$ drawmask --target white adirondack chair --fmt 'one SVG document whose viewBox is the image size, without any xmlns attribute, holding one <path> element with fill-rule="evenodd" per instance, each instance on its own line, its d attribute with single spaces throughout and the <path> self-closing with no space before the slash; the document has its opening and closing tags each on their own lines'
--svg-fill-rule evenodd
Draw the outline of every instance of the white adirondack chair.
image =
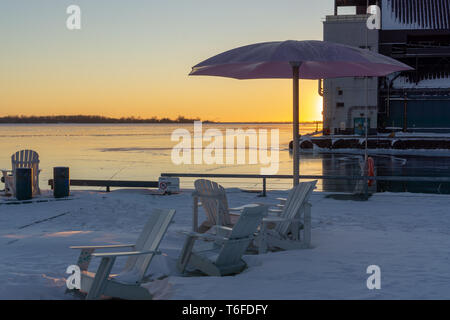
<svg viewBox="0 0 450 320">
<path fill-rule="evenodd" d="M 254 242 L 258 247 L 259 253 L 264 253 L 270 248 L 278 248 L 286 250 L 305 248 L 309 248 L 311 244 L 311 205 L 308 201 L 310 196 L 315 188 L 317 181 L 305 182 L 299 184 L 290 191 L 287 199 L 279 198 L 281 202 L 278 206 L 278 210 L 269 210 L 269 215 L 264 218 L 260 229 Z M 301 229 L 303 234 L 302 238 L 300 234 Z"/>
<path fill-rule="evenodd" d="M 39 170 L 39 154 L 32 150 L 21 150 L 12 155 L 11 159 L 12 169 L 10 170 L 1 170 L 2 172 L 5 184 L 5 192 L 7 195 L 11 195 L 15 196 L 15 180 L 14 182 L 15 170 L 18 168 L 32 168 L 32 194 L 35 195 L 40 194 L 39 183 L 39 174 L 41 170 Z"/>
<path fill-rule="evenodd" d="M 195 180 L 194 187 L 195 185 L 195 191 L 193 194 L 194 207 L 193 220 L 193 231 L 203 233 L 207 231 L 212 227 L 216 225 L 231 227 L 235 224 L 239 216 L 230 212 L 230 208 L 228 206 L 228 202 L 225 189 L 218 184 L 212 181 L 203 179 Z M 205 212 L 207 219 L 198 228 L 198 208 L 199 204 L 202 206 Z"/>
<path fill-rule="evenodd" d="M 183 273 L 188 266 L 211 276 L 222 276 L 234 274 L 241 272 L 246 267 L 246 263 L 242 260 L 242 256 L 246 251 L 267 209 L 266 205 L 250 208 L 245 208 L 233 228 L 221 226 L 215 226 L 215 234 L 205 233 L 189 233 L 177 263 L 178 270 Z M 207 240 L 200 243 L 196 242 L 197 239 Z"/>
<path fill-rule="evenodd" d="M 81 271 L 81 276 L 80 291 L 87 293 L 86 300 L 99 299 L 101 296 L 114 297 L 125 299 L 153 299 L 149 291 L 140 285 L 147 280 L 145 276 L 150 263 L 155 255 L 160 253 L 158 250 L 159 245 L 171 222 L 175 214 L 175 210 L 161 209 L 154 209 L 149 219 L 135 244 L 96 246 L 73 246 L 72 249 L 80 249 L 81 251 L 77 264 Z M 116 276 L 112 277 L 110 273 L 115 261 L 119 257 L 128 257 L 124 270 Z M 98 257 L 102 259 L 96 273 L 92 273 L 87 270 L 92 257 Z M 130 247 L 132 251 L 115 252 L 105 253 L 93 253 L 97 249 L 122 249 Z"/>
</svg>

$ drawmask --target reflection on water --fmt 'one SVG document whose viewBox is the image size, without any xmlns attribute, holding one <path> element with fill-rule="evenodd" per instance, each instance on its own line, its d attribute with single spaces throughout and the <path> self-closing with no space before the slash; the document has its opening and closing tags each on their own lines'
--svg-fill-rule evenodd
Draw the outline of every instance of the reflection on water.
<svg viewBox="0 0 450 320">
<path fill-rule="evenodd" d="M 374 159 L 376 176 L 406 176 L 439 177 L 450 177 L 450 157 L 435 157 L 404 155 L 370 155 Z M 335 154 L 322 154 L 323 175 L 332 175 L 356 176 L 361 174 L 360 163 L 363 159 L 363 155 Z M 450 183 L 418 182 L 398 182 L 378 181 L 368 190 L 379 192 L 410 192 L 433 193 L 441 193 L 450 194 Z M 339 180 L 325 180 L 323 186 L 324 190 L 330 191 L 353 192 L 357 187 L 358 182 L 349 180 L 345 181 Z"/>
<path fill-rule="evenodd" d="M 70 166 L 71 178 L 88 179 L 156 180 L 162 172 L 201 173 L 260 174 L 260 165 L 174 165 L 171 160 L 171 150 L 178 142 L 171 141 L 171 135 L 174 130 L 181 128 L 193 131 L 193 125 L 155 124 L 103 124 L 97 125 L 89 124 L 83 125 L 77 124 L 25 125 L 0 125 L 0 168 L 10 168 L 10 155 L 21 149 L 32 149 L 39 152 L 42 170 L 40 177 L 40 186 L 47 189 L 47 181 L 52 178 L 52 168 L 56 166 Z M 439 176 L 450 176 L 450 157 L 398 156 L 379 156 L 373 156 L 378 175 Z M 360 175 L 359 161 L 361 156 L 345 154 L 325 154 L 302 151 L 300 163 L 301 174 L 310 175 Z M 292 136 L 291 124 L 203 124 L 203 131 L 212 128 L 221 130 L 225 133 L 225 129 L 280 129 L 280 143 L 279 174 L 292 174 L 292 159 L 288 149 L 288 144 Z M 352 192 L 355 187 L 355 181 L 328 181 L 318 183 L 318 190 Z M 260 189 L 262 180 L 214 179 L 227 187 L 239 187 L 253 189 Z M 388 190 L 395 191 L 405 191 L 405 184 L 379 183 L 375 186 L 378 191 Z M 286 189 L 291 187 L 291 181 L 272 179 L 268 181 L 268 189 Z M 426 191 L 437 190 L 437 186 L 421 183 L 417 185 L 410 183 L 406 187 L 409 192 L 422 189 Z M 301 125 L 301 134 L 316 131 L 316 125 Z M 181 181 L 182 187 L 193 188 L 193 179 L 186 178 Z M 441 186 L 441 192 L 449 189 L 448 185 Z"/>
<path fill-rule="evenodd" d="M 361 166 L 360 162 L 363 161 L 363 156 L 357 155 L 335 154 L 323 154 L 322 157 L 322 161 L 323 175 L 330 176 L 357 176 L 361 175 Z M 354 180 L 323 180 L 323 190 L 328 191 L 353 192 L 358 188 L 358 182 Z"/>
</svg>

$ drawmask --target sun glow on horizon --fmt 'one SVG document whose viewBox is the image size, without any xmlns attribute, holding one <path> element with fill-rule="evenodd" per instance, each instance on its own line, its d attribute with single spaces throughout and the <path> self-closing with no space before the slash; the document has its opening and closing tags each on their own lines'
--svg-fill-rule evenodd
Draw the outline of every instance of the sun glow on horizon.
<svg viewBox="0 0 450 320">
<path fill-rule="evenodd" d="M 226 50 L 251 43 L 287 39 L 308 40 L 322 38 L 322 24 L 320 17 L 327 12 L 323 4 L 308 4 L 309 16 L 299 20 L 297 12 L 306 6 L 300 2 L 288 2 L 293 10 L 285 10 L 285 5 L 267 0 L 258 1 L 258 6 L 237 1 L 197 3 L 158 1 L 115 3 L 105 0 L 92 1 L 78 0 L 82 13 L 82 30 L 70 31 L 65 27 L 66 5 L 64 1 L 44 6 L 36 2 L 19 0 L 6 2 L 5 10 L 0 10 L 0 38 L 4 39 L 5 50 L 0 52 L 0 116 L 100 115 L 106 117 L 176 118 L 180 116 L 220 122 L 292 122 L 292 80 L 251 80 L 247 81 L 210 77 L 188 77 L 192 65 Z M 300 84 L 300 121 L 313 121 L 322 119 L 318 106 L 317 81 L 302 80 Z M 253 23 L 248 23 L 249 13 Z M 233 25 L 228 19 L 233 16 Z"/>
<path fill-rule="evenodd" d="M 315 117 L 314 121 L 322 121 L 323 119 L 323 97 L 319 96 L 317 98 L 317 103 L 315 113 Z"/>
</svg>

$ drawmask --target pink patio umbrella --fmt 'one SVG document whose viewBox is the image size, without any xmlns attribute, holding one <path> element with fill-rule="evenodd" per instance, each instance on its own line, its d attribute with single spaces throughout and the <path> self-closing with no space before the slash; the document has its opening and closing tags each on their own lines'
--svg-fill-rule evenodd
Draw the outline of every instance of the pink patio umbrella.
<svg viewBox="0 0 450 320">
<path fill-rule="evenodd" d="M 294 186 L 299 183 L 299 79 L 319 79 L 364 76 L 381 77 L 396 72 L 414 69 L 394 59 L 363 49 L 331 42 L 319 41 L 295 41 L 291 40 L 286 41 L 260 43 L 236 48 L 217 55 L 202 62 L 193 67 L 190 75 L 201 76 L 216 76 L 240 79 L 293 79 L 293 166 Z"/>
</svg>

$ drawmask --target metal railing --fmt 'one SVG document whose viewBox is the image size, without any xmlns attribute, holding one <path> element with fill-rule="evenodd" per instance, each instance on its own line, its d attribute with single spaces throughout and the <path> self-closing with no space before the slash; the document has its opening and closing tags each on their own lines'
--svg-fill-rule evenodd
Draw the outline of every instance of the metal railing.
<svg viewBox="0 0 450 320">
<path fill-rule="evenodd" d="M 300 175 L 300 179 L 313 180 L 347 180 L 360 181 L 362 180 L 367 182 L 372 181 L 409 182 L 427 182 L 446 183 L 450 183 L 450 177 L 422 177 L 400 176 L 345 176 L 323 175 Z M 267 179 L 293 179 L 293 175 L 268 175 L 246 174 L 212 174 L 190 173 L 161 173 L 161 177 L 176 177 L 181 178 L 185 177 L 194 178 L 227 178 L 250 179 L 262 179 L 263 190 L 261 195 L 265 197 L 267 193 Z"/>
</svg>

